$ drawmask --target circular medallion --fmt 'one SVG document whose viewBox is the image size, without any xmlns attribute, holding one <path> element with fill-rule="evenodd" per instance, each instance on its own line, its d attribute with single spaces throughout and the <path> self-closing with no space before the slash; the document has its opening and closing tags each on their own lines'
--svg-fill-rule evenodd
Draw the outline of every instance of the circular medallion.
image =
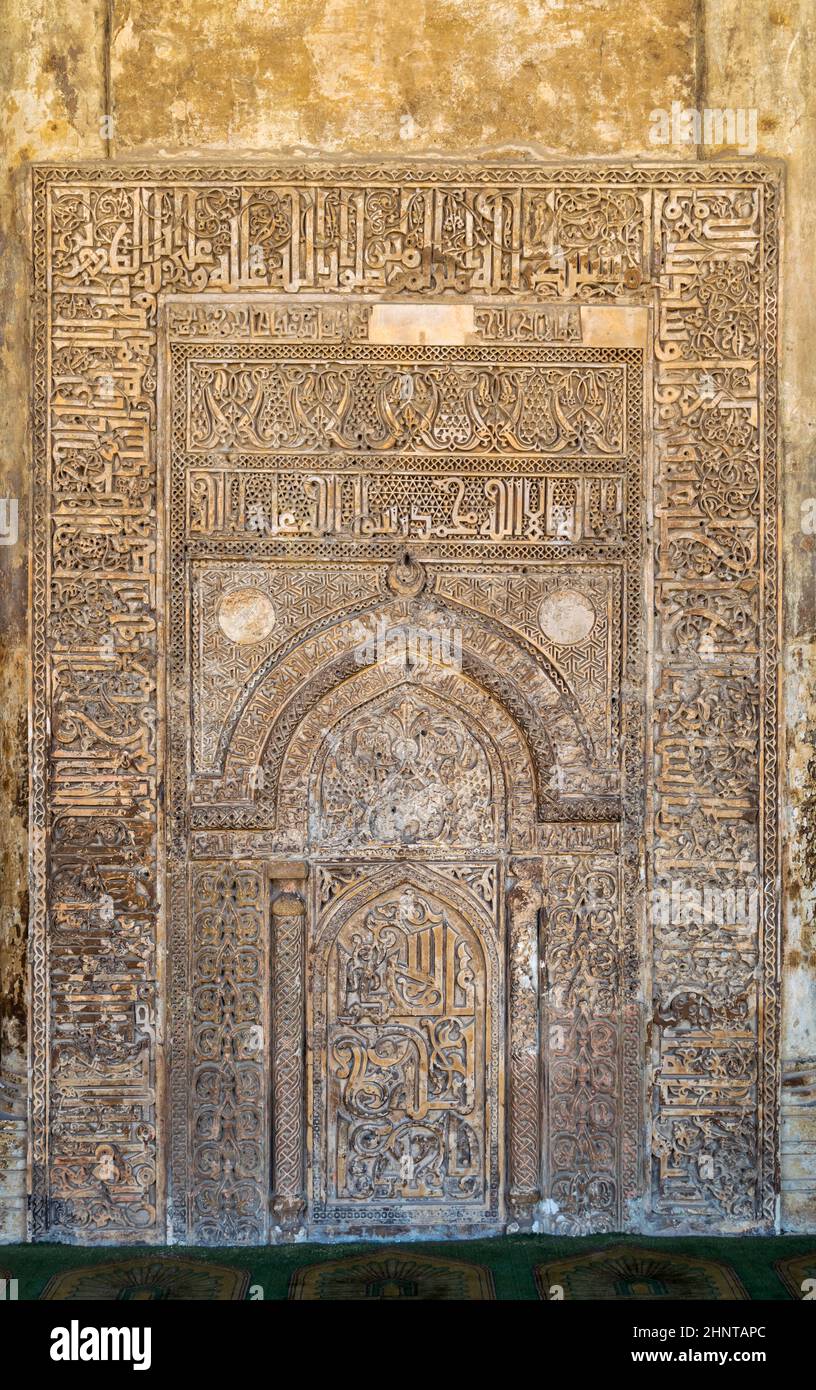
<svg viewBox="0 0 816 1390">
<path fill-rule="evenodd" d="M 228 639 L 237 644 L 257 643 L 266 638 L 275 626 L 275 609 L 266 594 L 256 588 L 245 588 L 226 593 L 221 600 L 218 611 L 218 621 L 222 631 Z"/>
<path fill-rule="evenodd" d="M 576 590 L 564 588 L 553 591 L 540 604 L 538 616 L 539 624 L 545 637 L 556 645 L 572 645 L 584 640 L 592 630 L 596 621 L 596 613 L 588 598 Z"/>
<path fill-rule="evenodd" d="M 426 585 L 426 574 L 423 566 L 413 559 L 407 551 L 401 557 L 392 564 L 387 572 L 387 583 L 392 592 L 398 595 L 406 597 L 416 597 Z"/>
</svg>

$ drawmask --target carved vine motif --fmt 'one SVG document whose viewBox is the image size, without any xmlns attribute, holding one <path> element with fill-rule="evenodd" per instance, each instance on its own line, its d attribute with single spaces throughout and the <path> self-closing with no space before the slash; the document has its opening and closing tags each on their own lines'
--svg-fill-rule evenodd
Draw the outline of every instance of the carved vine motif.
<svg viewBox="0 0 816 1390">
<path fill-rule="evenodd" d="M 193 885 L 193 944 L 190 1077 L 193 1190 L 191 1229 L 195 1239 L 204 1245 L 228 1238 L 236 1244 L 261 1242 L 266 1234 L 268 1151 L 268 1118 L 264 1084 L 265 980 L 267 975 L 265 893 L 262 879 L 257 871 L 214 866 L 197 870 Z"/>
<path fill-rule="evenodd" d="M 328 1014 L 329 1111 L 326 1130 L 333 1157 L 329 1197 L 335 1200 L 411 1201 L 435 1198 L 454 1201 L 484 1198 L 484 1135 L 481 1131 L 484 1077 L 478 1073 L 485 1043 L 482 994 L 484 965 L 467 936 L 425 898 L 405 888 L 396 902 L 373 906 L 360 921 L 349 922 L 334 944 L 339 992 L 330 998 Z"/>
<path fill-rule="evenodd" d="M 393 871 L 391 886 L 338 911 L 340 925 L 318 927 L 319 946 L 315 972 L 315 1056 L 325 1059 L 313 1080 L 313 1172 L 315 1216 L 330 1225 L 345 1220 L 376 1227 L 413 1220 L 423 1224 L 456 1219 L 473 1223 L 496 1211 L 496 1128 L 499 1100 L 494 1064 L 498 1032 L 495 1010 L 499 992 L 495 946 L 485 935 L 484 917 L 466 915 L 436 893 Z"/>
<path fill-rule="evenodd" d="M 399 691 L 396 696 L 368 707 L 350 724 L 333 732 L 331 756 L 322 768 L 318 797 L 321 810 L 320 840 L 327 845 L 342 842 L 410 845 L 422 842 L 442 840 L 450 845 L 491 845 L 496 833 L 492 805 L 493 786 L 489 762 L 473 733 L 462 722 L 421 701 L 417 693 Z"/>
<path fill-rule="evenodd" d="M 187 445 L 189 453 L 230 449 L 297 452 L 336 449 L 366 453 L 405 449 L 415 452 L 552 453 L 619 455 L 625 451 L 623 404 L 624 385 L 620 369 L 605 369 L 589 374 L 563 367 L 488 370 L 458 365 L 430 366 L 359 363 L 356 358 L 330 367 L 306 361 L 295 365 L 226 366 L 190 361 L 190 410 Z"/>
<path fill-rule="evenodd" d="M 570 691 L 596 699 L 592 738 L 621 772 L 624 819 L 620 911 L 619 1014 L 606 1010 L 613 971 L 597 896 L 582 905 L 579 885 L 556 880 L 565 934 L 581 960 L 575 975 L 555 950 L 550 1100 L 550 1195 L 578 1231 L 639 1199 L 639 1079 L 645 1055 L 637 987 L 639 807 L 643 807 L 641 707 L 625 694 L 645 681 L 637 645 L 641 615 L 640 448 L 627 433 L 640 407 L 638 356 L 582 347 L 583 309 L 620 304 L 654 307 L 654 751 L 648 871 L 655 886 L 748 883 L 754 904 L 730 916 L 666 914 L 652 924 L 655 1062 L 652 1207 L 656 1220 L 767 1225 L 773 1221 L 776 1106 L 776 526 L 777 174 L 760 165 L 447 166 L 56 169 L 35 172 L 35 249 L 32 834 L 32 1231 L 39 1236 L 163 1239 L 157 1095 L 166 1053 L 170 1058 L 169 1136 L 173 1229 L 178 1238 L 263 1239 L 251 1124 L 268 1125 L 241 1089 L 261 1064 L 253 1053 L 196 1075 L 195 1178 L 188 1166 L 189 999 L 206 1011 L 218 993 L 223 1048 L 251 1029 L 245 978 L 269 921 L 249 953 L 230 945 L 259 912 L 261 859 L 282 849 L 268 822 L 223 824 L 207 810 L 191 837 L 186 752 L 190 702 L 183 645 L 186 564 L 219 558 L 265 566 L 291 553 L 311 567 L 353 558 L 385 571 L 398 545 L 432 546 L 436 563 L 471 568 L 492 548 L 504 564 L 626 567 L 619 628 L 633 645 L 617 652 L 613 603 L 606 672 L 620 670 L 623 696 L 602 740 L 601 647 L 548 649 Z M 475 303 L 473 344 L 452 369 L 432 353 L 406 349 L 401 373 L 367 341 L 372 296 Z M 155 433 L 169 424 L 158 393 L 160 327 L 196 375 L 192 458 L 173 479 L 169 519 Z M 587 814 L 536 826 L 539 847 L 599 865 L 619 830 L 601 821 L 604 770 L 596 766 Z M 169 919 L 168 1039 L 159 1036 L 161 903 Z M 192 926 L 187 857 L 194 845 L 205 846 L 200 927 Z M 493 634 L 482 646 L 480 672 L 504 670 L 509 656 Z M 250 308 L 239 299 L 252 291 L 276 291 L 276 307 Z M 170 885 L 159 883 L 163 803 Z M 227 659 L 224 633 L 205 643 L 205 658 Z M 356 430 L 377 456 L 363 479 Z M 233 685 L 244 683 L 249 654 L 232 654 Z M 522 946 L 511 989 L 523 992 L 528 949 Z M 171 601 L 170 646 L 161 622 L 165 578 Z M 203 727 L 195 735 L 203 761 L 214 743 Z M 500 372 L 478 359 L 501 344 Z M 406 443 L 424 462 L 406 469 Z M 354 392 L 337 363 L 354 365 Z M 627 400 L 616 390 L 625 359 Z M 280 623 L 286 602 L 268 595 Z M 227 868 L 234 848 L 248 864 Z"/>
<path fill-rule="evenodd" d="M 273 1160 L 274 1212 L 285 1232 L 297 1230 L 304 1209 L 304 1129 L 305 1107 L 303 1067 L 304 947 L 305 904 L 300 894 L 292 891 L 281 891 L 272 902 L 273 952 L 273 1041 L 275 1062 L 273 1080 Z"/>
<path fill-rule="evenodd" d="M 620 1077 L 621 965 L 618 865 L 597 860 L 548 861 L 543 886 L 548 1049 L 546 1073 L 551 1156 L 550 1195 L 559 1207 L 559 1228 L 576 1234 L 617 1229 L 620 1207 L 620 1140 L 617 1095 Z"/>
</svg>

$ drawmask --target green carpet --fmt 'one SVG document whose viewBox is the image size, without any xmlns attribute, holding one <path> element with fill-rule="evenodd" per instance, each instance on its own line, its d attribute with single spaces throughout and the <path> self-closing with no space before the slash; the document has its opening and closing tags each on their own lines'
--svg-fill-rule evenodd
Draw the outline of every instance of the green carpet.
<svg viewBox="0 0 816 1390">
<path fill-rule="evenodd" d="M 45 1244 L 0 1247 L 0 1275 L 17 1279 L 19 1299 L 282 1299 L 537 1300 L 542 1298 L 647 1300 L 708 1299 L 788 1300 L 802 1297 L 802 1280 L 816 1278 L 816 1236 L 768 1238 L 658 1238 L 614 1235 L 571 1239 L 523 1236 L 464 1242 L 383 1244 L 355 1243 L 224 1249 L 133 1247 L 85 1248 Z"/>
</svg>

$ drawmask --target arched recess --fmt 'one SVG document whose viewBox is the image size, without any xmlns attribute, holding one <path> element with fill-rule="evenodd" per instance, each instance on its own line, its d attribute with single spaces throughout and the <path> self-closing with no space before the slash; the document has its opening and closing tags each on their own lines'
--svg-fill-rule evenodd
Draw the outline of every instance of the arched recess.
<svg viewBox="0 0 816 1390">
<path fill-rule="evenodd" d="M 510 1007 L 506 979 L 520 979 L 519 917 L 506 903 L 512 854 L 534 852 L 541 786 L 558 785 L 560 738 L 584 747 L 568 702 L 523 646 L 471 619 L 461 624 L 461 660 L 391 663 L 364 655 L 370 631 L 358 618 L 336 622 L 290 651 L 248 701 L 226 758 L 226 775 L 237 786 L 242 761 L 252 760 L 261 776 L 247 814 L 258 818 L 274 807 L 277 855 L 302 859 L 309 886 L 295 938 L 302 943 L 307 1014 L 303 1036 L 309 1062 L 302 1092 L 311 1118 L 311 1184 L 312 1222 L 333 1234 L 392 1229 L 498 1229 L 508 1210 L 531 1209 L 540 1192 L 540 1116 L 535 1064 L 538 1023 L 537 997 L 522 1013 Z M 400 597 L 375 611 L 389 624 L 439 629 L 443 612 L 434 603 Z M 287 933 L 274 918 L 275 981 L 274 1017 L 286 1017 Z M 283 1160 L 275 1169 L 276 1204 L 298 1206 L 302 1189 Z M 336 912 L 340 944 L 332 957 L 325 942 Z M 298 1138 L 284 1122 L 274 1127 L 281 1149 Z M 428 992 L 440 977 L 445 985 L 438 1011 Z M 430 1103 L 450 1087 L 462 1105 Z M 509 1158 L 506 1172 L 500 1139 L 506 1128 Z M 373 984 L 361 1001 L 361 980 Z M 440 1111 L 431 1125 L 427 1108 Z"/>
<path fill-rule="evenodd" d="M 398 847 L 440 844 L 473 850 L 494 850 L 506 842 L 521 847 L 531 844 L 536 805 L 535 769 L 524 735 L 500 703 L 465 674 L 432 665 L 408 677 L 400 669 L 378 666 L 367 668 L 335 686 L 311 708 L 288 743 L 280 766 L 279 825 L 300 835 L 311 848 L 337 851 L 352 844 L 362 850 L 378 843 Z M 355 793 L 369 800 L 358 814 L 353 802 Z M 389 800 L 398 807 L 399 824 L 390 817 Z"/>
<path fill-rule="evenodd" d="M 307 1036 L 311 1041 L 306 1075 L 312 1140 L 310 1206 L 314 1223 L 340 1229 L 352 1217 L 356 1230 L 403 1222 L 434 1227 L 455 1221 L 464 1227 L 494 1224 L 500 1219 L 503 1121 L 500 1089 L 503 983 L 503 956 L 499 924 L 476 895 L 435 867 L 415 862 L 398 862 L 370 869 L 321 908 L 315 918 L 308 946 L 312 970 L 312 988 L 307 1006 Z"/>
</svg>

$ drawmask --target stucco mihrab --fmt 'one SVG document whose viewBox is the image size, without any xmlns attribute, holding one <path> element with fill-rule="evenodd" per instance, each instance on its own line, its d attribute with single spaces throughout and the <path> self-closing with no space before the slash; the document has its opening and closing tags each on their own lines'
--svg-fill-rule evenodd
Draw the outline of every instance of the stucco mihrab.
<svg viewBox="0 0 816 1390">
<path fill-rule="evenodd" d="M 52 763 L 52 781 L 33 790 L 49 864 L 37 862 L 33 976 L 59 1030 L 50 1042 L 45 1007 L 34 1014 L 34 1210 L 37 1233 L 159 1239 L 253 1242 L 306 1229 L 324 1235 L 542 1226 L 581 1232 L 647 1223 L 658 1228 L 766 1229 L 774 1222 L 777 1010 L 775 373 L 776 174 L 760 165 L 562 169 L 534 163 L 440 170 L 261 168 L 227 174 L 44 169 L 37 179 L 38 284 L 51 305 L 53 380 L 36 399 L 51 421 L 50 492 L 35 490 L 36 518 L 53 497 L 51 580 L 35 565 L 36 617 L 47 640 L 35 682 L 35 768 Z M 417 1010 L 443 1008 L 423 1075 L 439 1119 L 418 1098 L 382 1112 L 377 1152 L 363 1139 L 369 1095 L 401 1062 L 375 1032 L 385 1007 L 394 1038 Z M 408 671 L 359 654 L 362 618 L 461 635 L 461 669 L 436 659 Z M 264 591 L 277 621 L 256 643 L 237 643 L 216 617 L 226 596 Z M 303 990 L 364 932 L 373 934 L 340 995 Z M 419 968 L 435 931 L 452 940 L 448 994 Z M 414 305 L 409 346 L 373 311 L 390 300 Z M 415 338 L 425 299 L 451 296 L 460 311 Z M 657 1045 L 647 1128 L 641 1092 L 648 1022 Z M 366 776 L 369 740 L 392 791 L 386 802 Z M 99 1141 L 98 1070 L 110 1076 L 108 1133 Z M 564 631 L 563 591 L 579 593 L 584 621 Z M 48 973 L 41 934 L 46 892 L 53 898 Z M 346 1051 L 374 1076 L 352 1091 Z M 645 391 L 657 405 L 655 436 L 642 432 Z M 727 921 L 704 907 L 709 890 L 729 899 Z M 163 1107 L 163 1016 L 173 1064 Z M 644 606 L 653 589 L 659 629 L 651 641 Z M 398 953 L 385 976 L 375 964 L 386 941 Z M 644 951 L 651 952 L 654 1000 L 645 995 Z M 644 531 L 645 496 L 653 496 L 655 534 Z M 493 1090 L 477 1080 L 488 1047 Z M 452 1077 L 472 1075 L 467 1107 Z"/>
</svg>

